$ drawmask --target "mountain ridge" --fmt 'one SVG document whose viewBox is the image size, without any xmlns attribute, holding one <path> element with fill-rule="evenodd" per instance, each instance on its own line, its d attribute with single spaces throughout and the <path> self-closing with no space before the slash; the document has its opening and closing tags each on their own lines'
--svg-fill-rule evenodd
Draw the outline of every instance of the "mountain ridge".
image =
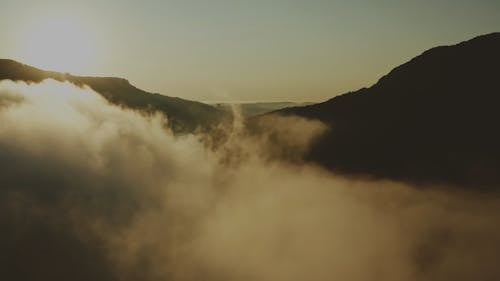
<svg viewBox="0 0 500 281">
<path fill-rule="evenodd" d="M 116 77 L 108 77 L 76 76 L 71 74 L 52 71 L 47 71 L 34 67 L 9 59 L 0 59 L 0 80 L 5 80 L 22 81 L 30 83 L 38 83 L 46 79 L 52 79 L 63 82 L 67 81 L 78 86 L 86 85 L 101 95 L 110 102 L 118 105 L 123 106 L 146 113 L 157 111 L 168 115 L 169 125 L 174 132 L 179 133 L 185 133 L 192 132 L 200 128 L 206 129 L 230 117 L 227 113 L 207 104 L 195 101 L 148 92 L 140 89 L 131 84 L 127 79 Z"/>
<path fill-rule="evenodd" d="M 500 116 L 498 108 L 500 101 L 500 42 L 500 33 L 495 32 L 453 45 L 433 48 L 395 68 L 381 78 L 372 86 L 334 97 L 322 103 L 301 107 L 296 107 L 275 111 L 274 114 L 294 115 L 321 120 L 332 128 L 331 132 L 321 137 L 312 148 L 306 159 L 333 170 L 348 174 L 427 183 L 487 186 L 500 185 L 500 150 L 497 146 L 500 141 L 500 134 L 496 129 Z"/>
</svg>

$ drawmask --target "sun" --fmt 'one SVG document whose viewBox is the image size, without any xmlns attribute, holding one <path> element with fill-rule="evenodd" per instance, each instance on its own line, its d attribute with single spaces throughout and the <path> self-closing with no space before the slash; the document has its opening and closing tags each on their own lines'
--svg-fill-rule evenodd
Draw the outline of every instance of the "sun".
<svg viewBox="0 0 500 281">
<path fill-rule="evenodd" d="M 61 16 L 63 17 L 53 17 L 36 21 L 26 31 L 20 47 L 21 56 L 27 63 L 44 69 L 77 74 L 88 72 L 92 67 L 96 59 L 96 40 L 95 36 L 90 27 L 77 19 Z"/>
</svg>

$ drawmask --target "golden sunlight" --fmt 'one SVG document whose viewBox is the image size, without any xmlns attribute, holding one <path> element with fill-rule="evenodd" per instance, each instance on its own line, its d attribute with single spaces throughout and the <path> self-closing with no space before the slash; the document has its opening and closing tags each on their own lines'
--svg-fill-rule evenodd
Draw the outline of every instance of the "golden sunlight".
<svg viewBox="0 0 500 281">
<path fill-rule="evenodd" d="M 69 17 L 53 17 L 34 22 L 32 27 L 28 27 L 27 32 L 21 43 L 20 52 L 26 63 L 48 70 L 53 70 L 63 72 L 70 72 L 74 74 L 81 74 L 84 72 L 89 72 L 91 68 L 96 61 L 96 54 L 95 45 L 97 41 L 94 34 L 88 25 L 68 16 Z"/>
</svg>

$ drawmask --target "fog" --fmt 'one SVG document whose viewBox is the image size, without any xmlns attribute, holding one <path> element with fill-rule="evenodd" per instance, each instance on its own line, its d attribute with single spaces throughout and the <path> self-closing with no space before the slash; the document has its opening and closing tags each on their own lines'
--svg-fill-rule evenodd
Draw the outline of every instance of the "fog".
<svg viewBox="0 0 500 281">
<path fill-rule="evenodd" d="M 246 134 L 236 109 L 233 124 L 219 129 L 226 137 L 210 143 L 211 137 L 206 135 L 174 136 L 167 128 L 168 117 L 160 114 L 146 115 L 112 105 L 88 88 L 78 88 L 71 84 L 47 80 L 39 84 L 0 82 L 0 247 L 0 280 L 246 280 L 279 281 L 310 280 L 500 280 L 500 237 L 498 193 L 475 192 L 449 186 L 415 186 L 387 181 L 346 178 L 300 161 L 300 155 L 306 152 L 312 141 L 328 128 L 319 122 L 296 118 L 268 117 L 262 120 L 260 136 Z"/>
</svg>

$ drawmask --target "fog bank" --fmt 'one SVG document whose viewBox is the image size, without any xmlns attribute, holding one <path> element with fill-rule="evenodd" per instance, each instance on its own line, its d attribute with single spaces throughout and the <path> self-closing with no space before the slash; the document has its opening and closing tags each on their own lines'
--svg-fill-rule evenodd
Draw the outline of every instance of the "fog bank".
<svg viewBox="0 0 500 281">
<path fill-rule="evenodd" d="M 174 136 L 166 127 L 167 117 L 160 114 L 149 116 L 109 104 L 101 96 L 87 88 L 78 88 L 71 84 L 47 80 L 37 85 L 0 81 L 0 244 L 0 277 L 7 280 L 250 280 L 268 281 L 321 280 L 500 280 L 500 270 L 497 265 L 500 258 L 499 196 L 494 193 L 484 194 L 441 186 L 416 187 L 394 182 L 347 179 L 299 161 L 298 155 L 306 152 L 312 140 L 328 129 L 322 123 L 296 118 L 265 118 L 260 137 L 246 135 L 237 117 L 231 127 L 221 128 L 225 135 L 222 143 L 207 146 L 207 135 Z"/>
</svg>

